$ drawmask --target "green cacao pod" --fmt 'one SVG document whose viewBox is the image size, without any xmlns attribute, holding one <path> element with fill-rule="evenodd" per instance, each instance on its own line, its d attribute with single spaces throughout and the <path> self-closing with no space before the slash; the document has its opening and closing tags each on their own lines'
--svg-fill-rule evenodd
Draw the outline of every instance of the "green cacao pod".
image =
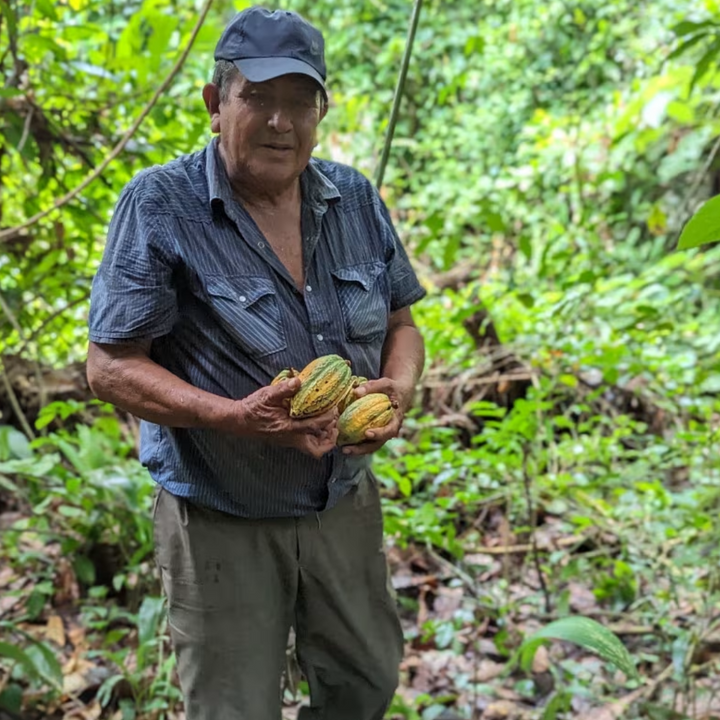
<svg viewBox="0 0 720 720">
<path fill-rule="evenodd" d="M 352 376 L 351 382 L 345 395 L 338 403 L 338 411 L 342 414 L 349 405 L 358 399 L 354 396 L 354 389 L 367 382 L 367 378 L 360 376 Z"/>
<path fill-rule="evenodd" d="M 394 405 L 385 393 L 371 393 L 352 402 L 341 415 L 338 421 L 338 445 L 358 444 L 366 440 L 365 431 L 385 427 L 393 418 L 395 409 Z"/>
<path fill-rule="evenodd" d="M 334 407 L 346 394 L 352 378 L 352 374 L 349 362 L 337 355 L 326 355 L 310 362 L 299 374 L 301 386 L 297 393 L 292 397 L 290 405 L 290 416 L 296 418 L 310 417 L 321 414 Z"/>
</svg>

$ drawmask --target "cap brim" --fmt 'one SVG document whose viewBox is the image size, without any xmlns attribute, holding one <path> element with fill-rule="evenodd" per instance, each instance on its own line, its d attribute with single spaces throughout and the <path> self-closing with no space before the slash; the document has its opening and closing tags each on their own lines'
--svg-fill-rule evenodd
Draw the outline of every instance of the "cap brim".
<svg viewBox="0 0 720 720">
<path fill-rule="evenodd" d="M 309 65 L 303 61 L 291 58 L 281 57 L 258 58 L 235 60 L 234 63 L 245 77 L 252 82 L 264 82 L 288 74 L 302 74 L 310 77 L 316 81 L 325 93 L 325 87 L 322 77 Z"/>
</svg>

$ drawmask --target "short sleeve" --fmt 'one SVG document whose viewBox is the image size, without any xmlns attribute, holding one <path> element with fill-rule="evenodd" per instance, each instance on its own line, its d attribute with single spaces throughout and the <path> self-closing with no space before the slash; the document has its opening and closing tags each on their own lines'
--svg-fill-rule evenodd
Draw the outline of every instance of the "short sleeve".
<svg viewBox="0 0 720 720">
<path fill-rule="evenodd" d="M 386 257 L 390 276 L 391 288 L 391 297 L 390 308 L 392 313 L 409 306 L 423 298 L 427 293 L 420 283 L 410 262 L 406 251 L 394 227 L 387 207 L 378 193 L 374 191 L 376 204 L 380 218 L 382 233 L 386 246 Z"/>
<path fill-rule="evenodd" d="M 92 285 L 89 319 L 89 340 L 98 343 L 120 343 L 129 341 L 153 339 L 169 333 L 179 317 L 173 274 L 176 259 L 173 252 L 172 234 L 170 226 L 171 217 L 155 213 L 142 200 L 141 186 L 131 183 L 120 196 L 109 227 L 107 242 L 102 260 Z"/>
</svg>

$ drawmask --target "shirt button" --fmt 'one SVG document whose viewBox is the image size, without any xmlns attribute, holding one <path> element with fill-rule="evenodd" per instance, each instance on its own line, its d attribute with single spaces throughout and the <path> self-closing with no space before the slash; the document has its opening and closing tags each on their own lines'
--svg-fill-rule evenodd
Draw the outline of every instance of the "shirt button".
<svg viewBox="0 0 720 720">
<path fill-rule="evenodd" d="M 335 483 L 337 479 L 336 477 L 332 477 L 330 481 L 332 485 L 333 484 Z"/>
<path fill-rule="evenodd" d="M 309 285 L 308 284 L 305 288 L 305 289 L 307 292 L 311 292 L 312 291 L 312 287 Z"/>
<path fill-rule="evenodd" d="M 265 247 L 265 243 L 263 242 L 258 242 L 258 248 L 263 249 Z"/>
<path fill-rule="evenodd" d="M 240 302 L 246 302 L 246 296 L 242 295 L 239 297 Z"/>
<path fill-rule="evenodd" d="M 316 336 L 318 341 L 323 341 L 324 338 L 322 334 L 319 334 Z"/>
</svg>

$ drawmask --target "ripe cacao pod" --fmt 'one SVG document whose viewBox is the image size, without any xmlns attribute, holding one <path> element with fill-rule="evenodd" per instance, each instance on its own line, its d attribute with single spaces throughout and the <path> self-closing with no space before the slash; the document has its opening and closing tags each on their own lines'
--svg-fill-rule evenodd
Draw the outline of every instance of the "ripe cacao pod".
<svg viewBox="0 0 720 720">
<path fill-rule="evenodd" d="M 297 393 L 292 397 L 290 405 L 290 416 L 296 418 L 303 418 L 318 415 L 334 407 L 346 394 L 352 378 L 352 374 L 349 362 L 337 355 L 327 355 L 316 359 L 309 363 L 299 374 L 301 386 Z"/>
<path fill-rule="evenodd" d="M 359 443 L 365 440 L 365 431 L 385 427 L 392 419 L 394 415 L 394 405 L 385 393 L 371 393 L 352 402 L 341 415 L 338 421 L 338 428 L 339 434 L 337 443 L 339 446 Z"/>
<path fill-rule="evenodd" d="M 293 378 L 299 376 L 299 371 L 292 367 L 290 368 L 286 368 L 280 371 L 275 377 L 270 384 L 272 386 L 278 384 L 284 380 Z"/>
<path fill-rule="evenodd" d="M 341 415 L 344 411 L 351 403 L 356 401 L 357 399 L 354 395 L 354 389 L 367 382 L 367 378 L 360 376 L 352 376 L 350 385 L 344 397 L 338 402 L 338 409 Z"/>
</svg>

